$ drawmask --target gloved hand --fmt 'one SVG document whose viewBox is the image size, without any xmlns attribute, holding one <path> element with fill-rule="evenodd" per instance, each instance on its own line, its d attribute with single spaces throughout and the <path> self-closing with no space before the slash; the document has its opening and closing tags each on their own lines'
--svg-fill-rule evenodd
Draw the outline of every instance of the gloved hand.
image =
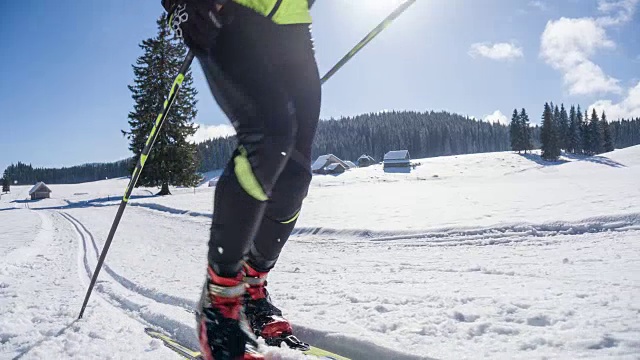
<svg viewBox="0 0 640 360">
<path fill-rule="evenodd" d="M 220 0 L 162 0 L 162 5 L 169 15 L 169 25 L 178 37 L 182 38 L 187 46 L 197 55 L 205 55 L 209 53 L 222 26 L 222 20 L 217 9 L 220 5 Z"/>
</svg>

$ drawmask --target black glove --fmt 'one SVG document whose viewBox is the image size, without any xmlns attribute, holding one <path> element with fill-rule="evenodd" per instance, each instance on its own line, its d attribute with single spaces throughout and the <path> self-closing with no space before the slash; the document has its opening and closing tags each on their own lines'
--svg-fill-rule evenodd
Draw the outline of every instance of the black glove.
<svg viewBox="0 0 640 360">
<path fill-rule="evenodd" d="M 216 9 L 216 5 L 225 2 L 218 0 L 162 0 L 162 5 L 169 15 L 168 23 L 177 36 L 183 39 L 185 44 L 197 55 L 207 55 L 213 47 L 218 33 L 222 26 L 222 20 L 219 13 Z"/>
</svg>

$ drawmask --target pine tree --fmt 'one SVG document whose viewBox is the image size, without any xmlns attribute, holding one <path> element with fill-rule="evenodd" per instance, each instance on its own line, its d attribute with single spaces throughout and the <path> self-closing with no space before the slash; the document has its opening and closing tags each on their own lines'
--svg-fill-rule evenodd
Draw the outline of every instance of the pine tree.
<svg viewBox="0 0 640 360">
<path fill-rule="evenodd" d="M 512 151 L 516 151 L 520 152 L 523 148 L 522 143 L 523 145 L 522 137 L 521 124 L 517 109 L 514 109 L 511 121 L 509 125 L 510 129 L 510 135 L 511 147 Z"/>
<path fill-rule="evenodd" d="M 533 149 L 532 136 L 532 132 L 530 126 L 530 121 L 525 109 L 522 107 L 519 117 L 521 133 L 522 144 L 522 148 L 525 152 L 529 151 Z"/>
<path fill-rule="evenodd" d="M 561 143 L 562 140 L 560 135 L 561 133 L 561 125 L 560 127 L 561 120 L 561 116 L 560 111 L 557 105 L 556 104 L 553 108 L 552 106 L 553 114 L 553 125 L 555 129 L 555 131 L 557 142 L 559 147 L 562 148 Z"/>
<path fill-rule="evenodd" d="M 542 117 L 541 141 L 542 143 L 542 158 L 549 161 L 556 161 L 560 155 L 560 151 L 557 134 L 557 127 L 554 121 L 554 112 L 549 104 L 545 102 L 544 111 Z M 556 106 L 555 110 L 557 110 Z"/>
<path fill-rule="evenodd" d="M 607 120 L 605 112 L 603 110 L 602 114 L 601 121 L 603 132 L 603 148 L 604 152 L 609 152 L 614 150 L 615 149 L 614 145 L 614 141 L 613 141 L 611 132 L 610 125 Z"/>
<path fill-rule="evenodd" d="M 589 125 L 589 136 L 590 144 L 589 149 L 592 154 L 601 154 L 604 150 L 604 135 L 602 129 L 601 123 L 596 112 L 595 108 L 592 109 L 592 113 Z"/>
<path fill-rule="evenodd" d="M 2 192 L 5 193 L 10 192 L 10 182 L 8 178 L 8 177 L 5 176 L 2 180 Z"/>
<path fill-rule="evenodd" d="M 559 128 L 558 133 L 559 139 L 559 143 L 560 147 L 566 151 L 569 147 L 570 142 L 569 119 L 567 112 L 563 104 L 561 104 L 559 120 L 558 126 Z"/>
<path fill-rule="evenodd" d="M 583 154 L 590 155 L 591 153 L 591 135 L 589 129 L 589 119 L 587 110 L 585 110 L 583 118 L 581 130 L 582 136 L 582 144 Z"/>
<path fill-rule="evenodd" d="M 186 54 L 186 48 L 171 32 L 166 23 L 166 15 L 164 12 L 157 21 L 158 33 L 156 37 L 143 40 L 140 46 L 144 51 L 133 66 L 136 84 L 129 87 L 135 102 L 134 109 L 129 115 L 130 132 L 122 132 L 130 141 L 129 149 L 135 154 L 133 164 L 137 163 L 158 114 L 162 111 L 164 103 Z M 180 186 L 194 186 L 198 182 L 195 144 L 188 143 L 187 138 L 196 132 L 196 128 L 192 122 L 196 115 L 196 91 L 193 87 L 193 79 L 190 71 L 185 76 L 180 92 L 171 108 L 147 161 L 136 186 L 152 186 L 161 187 L 159 195 L 169 195 L 169 185 Z"/>
<path fill-rule="evenodd" d="M 578 119 L 575 106 L 571 105 L 569 113 L 569 142 L 567 151 L 574 153 L 578 153 L 579 145 L 580 141 L 581 143 L 579 130 Z"/>
<path fill-rule="evenodd" d="M 571 142 L 573 145 L 573 154 L 582 154 L 583 149 L 582 142 L 582 113 L 580 110 L 580 105 L 578 105 L 577 109 L 574 108 L 575 125 L 572 122 L 571 133 Z"/>
</svg>

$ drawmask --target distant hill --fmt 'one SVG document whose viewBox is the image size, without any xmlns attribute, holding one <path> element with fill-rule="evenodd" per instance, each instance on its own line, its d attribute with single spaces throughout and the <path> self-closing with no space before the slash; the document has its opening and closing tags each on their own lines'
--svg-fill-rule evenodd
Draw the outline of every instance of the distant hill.
<svg viewBox="0 0 640 360">
<path fill-rule="evenodd" d="M 355 160 L 363 154 L 369 155 L 380 161 L 386 152 L 393 150 L 409 150 L 410 155 L 414 158 L 510 150 L 509 130 L 507 126 L 480 121 L 456 114 L 445 112 L 390 111 L 326 120 L 319 123 L 312 150 L 312 160 L 321 155 L 331 153 L 343 159 Z M 200 171 L 204 172 L 224 167 L 235 147 L 236 142 L 235 137 L 210 139 L 198 145 L 198 157 L 200 161 Z M 539 129 L 534 128 L 534 139 L 539 139 Z"/>
<path fill-rule="evenodd" d="M 8 178 L 12 184 L 16 181 L 18 185 L 29 184 L 33 184 L 39 181 L 43 181 L 50 184 L 66 184 L 79 183 L 129 176 L 128 167 L 133 158 L 130 158 L 110 163 L 93 163 L 70 167 L 56 168 L 34 168 L 31 164 L 27 164 L 20 162 L 11 165 L 4 170 L 3 177 Z"/>
<path fill-rule="evenodd" d="M 393 150 L 408 150 L 412 158 L 425 158 L 439 156 L 504 151 L 510 150 L 510 138 L 508 126 L 496 123 L 490 123 L 443 111 L 439 112 L 388 111 L 320 121 L 312 149 L 312 161 L 320 155 L 331 153 L 345 160 L 355 160 L 363 154 L 369 155 L 379 162 L 386 152 Z M 132 157 L 115 162 L 87 164 L 66 168 L 35 168 L 20 162 L 7 168 L 4 173 L 11 181 L 17 180 L 19 184 L 32 184 L 38 181 L 54 184 L 86 182 L 128 176 Z M 235 136 L 212 139 L 199 143 L 197 149 L 198 172 L 204 173 L 223 168 L 226 164 L 236 146 Z M 640 118 L 629 120 L 611 121 L 611 126 L 616 149 L 640 144 Z M 534 126 L 532 130 L 534 148 L 539 148 L 540 127 Z"/>
</svg>

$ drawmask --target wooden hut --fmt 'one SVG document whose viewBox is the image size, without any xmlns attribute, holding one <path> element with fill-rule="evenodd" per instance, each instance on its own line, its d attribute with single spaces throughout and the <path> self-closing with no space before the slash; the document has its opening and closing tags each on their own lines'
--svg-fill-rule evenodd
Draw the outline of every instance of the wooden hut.
<svg viewBox="0 0 640 360">
<path fill-rule="evenodd" d="M 336 156 L 332 154 L 328 154 L 326 155 L 319 156 L 317 160 L 312 164 L 311 168 L 313 173 L 322 174 L 326 174 L 328 169 L 326 168 L 330 165 L 335 164 L 340 164 L 345 170 L 349 169 L 349 165 L 340 159 Z"/>
<path fill-rule="evenodd" d="M 395 150 L 387 152 L 384 156 L 383 165 L 384 168 L 395 167 L 411 167 L 410 159 L 410 155 L 408 150 Z"/>
<path fill-rule="evenodd" d="M 29 194 L 31 198 L 31 200 L 35 200 L 39 199 L 50 198 L 51 189 L 43 182 L 38 182 L 30 189 Z"/>
<path fill-rule="evenodd" d="M 337 174 L 344 173 L 347 169 L 345 166 L 340 163 L 333 163 L 325 167 L 324 172 L 326 174 Z"/>
<path fill-rule="evenodd" d="M 376 163 L 375 159 L 368 155 L 364 154 L 357 159 L 357 163 L 359 167 L 367 167 Z"/>
</svg>

